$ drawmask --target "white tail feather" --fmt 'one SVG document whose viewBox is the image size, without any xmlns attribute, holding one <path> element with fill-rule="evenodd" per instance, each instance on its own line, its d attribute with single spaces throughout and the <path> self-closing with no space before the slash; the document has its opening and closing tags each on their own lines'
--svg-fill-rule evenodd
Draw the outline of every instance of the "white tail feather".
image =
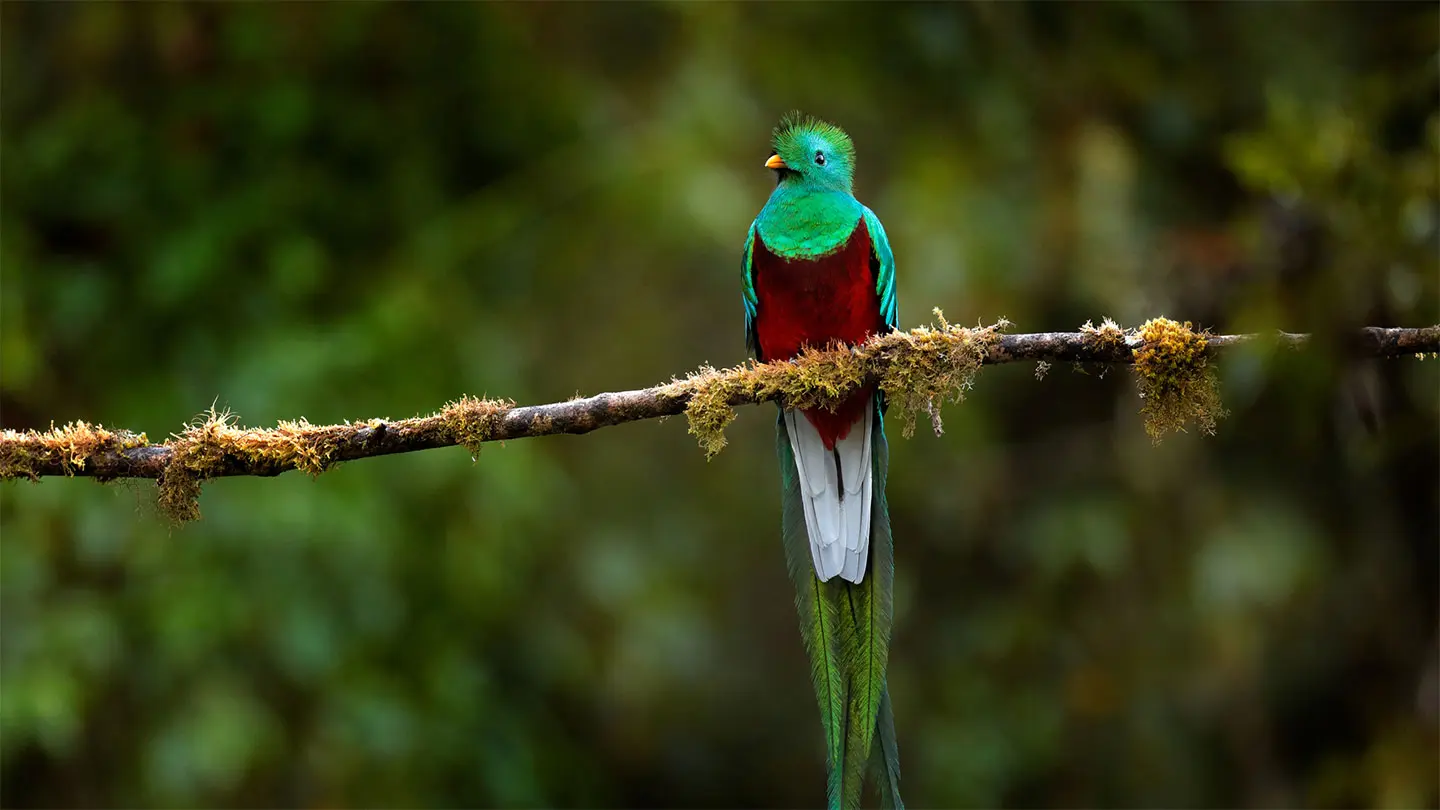
<svg viewBox="0 0 1440 810">
<path fill-rule="evenodd" d="M 846 582 L 859 583 L 865 575 L 868 556 L 873 472 L 871 466 L 871 434 L 874 416 L 871 400 L 867 400 L 864 415 L 845 438 L 836 442 L 833 450 L 826 449 L 818 431 L 800 411 L 785 410 L 784 417 L 801 484 L 801 496 L 813 563 L 817 577 L 824 582 L 839 574 Z"/>
</svg>

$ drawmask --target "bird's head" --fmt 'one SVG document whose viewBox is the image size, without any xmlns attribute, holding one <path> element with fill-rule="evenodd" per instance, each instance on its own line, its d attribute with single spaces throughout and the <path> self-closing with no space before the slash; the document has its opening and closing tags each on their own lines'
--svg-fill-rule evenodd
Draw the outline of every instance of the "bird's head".
<svg viewBox="0 0 1440 810">
<path fill-rule="evenodd" d="M 796 182 L 817 189 L 851 192 L 855 159 L 853 143 L 848 135 L 836 125 L 794 112 L 785 116 L 775 130 L 772 141 L 773 154 L 764 165 L 777 172 L 777 183 Z"/>
</svg>

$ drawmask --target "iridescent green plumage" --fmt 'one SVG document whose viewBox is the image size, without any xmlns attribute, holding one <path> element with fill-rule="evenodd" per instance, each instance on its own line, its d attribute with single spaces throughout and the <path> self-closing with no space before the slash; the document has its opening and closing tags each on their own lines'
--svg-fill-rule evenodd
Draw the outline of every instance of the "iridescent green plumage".
<svg viewBox="0 0 1440 810">
<path fill-rule="evenodd" d="M 822 174 L 818 172 L 809 175 L 805 178 L 810 184 L 830 186 L 848 193 L 852 191 L 855 162 L 855 151 L 853 142 L 847 133 L 838 126 L 803 114 L 797 111 L 792 111 L 784 116 L 772 134 L 772 147 L 775 153 L 783 157 L 808 153 L 810 144 L 817 141 L 825 143 L 829 172 Z"/>
</svg>

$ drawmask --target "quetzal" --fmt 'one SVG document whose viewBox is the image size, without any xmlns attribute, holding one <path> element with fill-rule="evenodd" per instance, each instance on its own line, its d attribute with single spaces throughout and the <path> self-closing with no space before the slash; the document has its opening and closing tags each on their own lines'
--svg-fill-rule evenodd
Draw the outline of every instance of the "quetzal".
<svg viewBox="0 0 1440 810">
<path fill-rule="evenodd" d="M 888 453 L 883 427 L 884 393 L 868 386 L 852 393 L 834 410 L 781 410 L 776 429 L 782 486 L 782 537 L 825 733 L 829 808 L 857 808 L 867 766 L 877 779 L 883 806 L 900 808 L 898 755 L 886 678 L 892 616 L 893 546 L 885 494 Z M 874 213 L 852 196 L 855 152 L 850 136 L 835 125 L 791 113 L 773 132 L 773 153 L 764 166 L 775 171 L 778 184 L 748 232 L 743 255 L 743 292 L 748 347 L 760 361 L 789 360 L 804 348 L 856 343 L 897 326 L 894 260 L 884 229 Z"/>
</svg>

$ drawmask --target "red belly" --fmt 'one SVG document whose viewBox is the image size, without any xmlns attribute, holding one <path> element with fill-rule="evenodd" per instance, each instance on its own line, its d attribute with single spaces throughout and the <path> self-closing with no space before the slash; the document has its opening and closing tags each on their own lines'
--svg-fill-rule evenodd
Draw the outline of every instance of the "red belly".
<svg viewBox="0 0 1440 810">
<path fill-rule="evenodd" d="M 818 258 L 789 260 L 774 254 L 765 246 L 757 230 L 752 251 L 752 276 L 757 298 L 755 325 L 761 361 L 786 360 L 798 354 L 805 345 L 820 349 L 834 343 L 855 344 L 884 329 L 867 226 L 862 218 L 847 242 L 834 252 Z M 828 449 L 845 436 L 863 415 L 870 389 L 859 390 L 844 401 L 834 414 L 824 410 L 805 411 L 806 418 L 815 426 Z"/>
</svg>

